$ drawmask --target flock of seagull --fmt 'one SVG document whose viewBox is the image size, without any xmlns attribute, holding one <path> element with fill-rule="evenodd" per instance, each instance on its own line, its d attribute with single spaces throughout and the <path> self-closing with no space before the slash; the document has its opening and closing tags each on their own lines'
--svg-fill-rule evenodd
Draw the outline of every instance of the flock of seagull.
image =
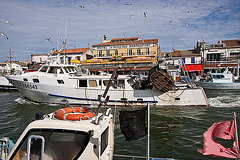
<svg viewBox="0 0 240 160">
<path fill-rule="evenodd" d="M 3 32 L 0 32 L 0 33 L 2 36 L 3 37 L 4 37 L 8 40 L 9 39 L 7 35 Z M 186 11 L 185 15 L 189 13 L 193 13 L 197 11 L 188 10 L 190 11 Z M 8 19 L 6 22 L 6 23 L 12 26 L 14 26 L 13 22 L 12 24 Z M 147 15 L 145 11 L 143 14 L 144 18 L 147 18 Z M 77 5 L 81 8 L 85 8 L 85 6 L 83 5 L 79 5 L 81 4 Z M 124 4 L 127 6 L 131 6 L 133 4 L 129 3 Z M 51 43 L 50 38 L 45 39 L 50 43 Z M 133 15 L 134 14 L 130 14 L 129 17 L 132 17 Z M 174 22 L 172 21 L 174 20 L 170 20 L 170 23 Z M 188 25 L 189 24 L 185 24 L 186 28 Z M 149 22 L 144 22 L 147 23 Z"/>
</svg>

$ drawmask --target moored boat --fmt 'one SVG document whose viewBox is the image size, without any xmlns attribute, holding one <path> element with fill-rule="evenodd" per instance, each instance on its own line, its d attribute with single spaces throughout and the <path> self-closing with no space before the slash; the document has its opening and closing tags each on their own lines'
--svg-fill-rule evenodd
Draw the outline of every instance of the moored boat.
<svg viewBox="0 0 240 160">
<path fill-rule="evenodd" d="M 30 72 L 19 75 L 15 75 L 7 76 L 7 79 L 16 87 L 17 87 L 21 94 L 28 99 L 35 102 L 46 103 L 59 103 L 62 98 L 67 99 L 70 104 L 98 104 L 99 100 L 98 96 L 103 94 L 109 82 L 111 75 L 90 75 L 82 73 L 82 69 L 74 65 L 60 64 L 47 64 L 49 65 L 44 65 L 36 72 Z M 112 105 L 125 106 L 126 104 L 137 105 L 142 105 L 145 103 L 149 103 L 157 105 L 172 106 L 208 106 L 207 98 L 203 89 L 195 86 L 191 86 L 187 84 L 184 85 L 176 83 L 167 72 L 163 69 L 157 67 L 149 72 L 150 75 L 118 75 L 111 85 L 108 92 L 111 97 L 109 100 L 108 105 Z"/>
<path fill-rule="evenodd" d="M 6 78 L 5 76 L 0 76 L 0 90 L 17 90 L 17 88 L 10 83 Z"/>
<path fill-rule="evenodd" d="M 222 72 L 224 73 L 208 73 L 206 77 L 200 79 L 200 80 L 194 82 L 198 85 L 205 89 L 218 90 L 239 90 L 240 88 L 240 82 L 234 79 L 234 77 L 232 73 L 227 71 Z"/>
</svg>

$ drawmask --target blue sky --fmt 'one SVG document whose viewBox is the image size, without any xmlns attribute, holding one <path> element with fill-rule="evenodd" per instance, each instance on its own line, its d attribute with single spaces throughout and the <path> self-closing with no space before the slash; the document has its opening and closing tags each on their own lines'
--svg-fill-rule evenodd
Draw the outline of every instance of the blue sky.
<svg viewBox="0 0 240 160">
<path fill-rule="evenodd" d="M 140 39 L 158 39 L 160 47 L 162 51 L 172 51 L 172 46 L 176 49 L 193 49 L 197 41 L 204 38 L 207 43 L 215 43 L 219 40 L 236 39 L 240 39 L 240 0 L 181 0 L 183 1 L 175 0 L 0 0 L 0 31 L 6 34 L 8 38 L 0 36 L 0 62 L 6 61 L 9 54 L 9 46 L 13 52 L 14 60 L 19 60 L 24 61 L 31 58 L 31 54 L 49 53 L 49 48 L 59 49 L 61 45 L 60 39 L 67 39 L 67 48 L 85 48 L 94 44 L 102 43 L 103 35 L 107 35 L 107 39 L 127 37 L 140 37 Z M 45 39 L 50 38 L 51 43 Z M 145 11 L 146 17 L 144 16 Z"/>
</svg>

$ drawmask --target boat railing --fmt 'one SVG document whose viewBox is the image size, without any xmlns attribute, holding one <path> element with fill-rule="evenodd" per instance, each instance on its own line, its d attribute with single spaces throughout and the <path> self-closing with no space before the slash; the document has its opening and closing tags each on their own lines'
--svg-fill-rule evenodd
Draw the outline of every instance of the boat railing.
<svg viewBox="0 0 240 160">
<path fill-rule="evenodd" d="M 116 157 L 129 158 L 130 159 L 131 157 L 132 160 L 141 159 L 146 159 L 148 158 L 144 156 L 140 156 L 126 155 L 115 154 L 112 156 Z M 160 158 L 148 157 L 152 160 L 161 160 L 159 159 L 163 160 L 166 158 Z"/>
</svg>

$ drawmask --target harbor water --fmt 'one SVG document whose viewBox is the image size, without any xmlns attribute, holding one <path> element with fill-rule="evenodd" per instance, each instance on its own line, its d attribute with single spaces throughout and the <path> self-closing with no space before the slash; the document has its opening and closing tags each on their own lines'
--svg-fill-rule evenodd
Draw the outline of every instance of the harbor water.
<svg viewBox="0 0 240 160">
<path fill-rule="evenodd" d="M 204 156 L 197 151 L 198 148 L 203 148 L 203 133 L 215 122 L 230 120 L 233 116 L 233 112 L 236 112 L 237 116 L 240 117 L 240 91 L 225 91 L 206 91 L 210 105 L 210 107 L 178 107 L 174 106 L 162 107 L 152 107 L 151 109 L 150 152 L 151 157 L 164 158 L 170 158 L 182 160 L 217 159 L 226 159 L 218 157 L 214 158 L 209 156 Z M 36 112 L 43 112 L 45 115 L 58 109 L 59 107 L 55 105 L 41 104 L 30 102 L 21 97 L 20 93 L 12 91 L 10 92 L 4 91 L 6 92 L 0 92 L 0 137 L 8 137 L 15 142 L 25 128 L 30 122 L 34 121 Z M 124 137 L 120 131 L 120 126 L 118 118 L 119 116 L 119 111 L 123 108 L 113 108 L 113 113 L 116 113 L 115 118 L 115 154 L 142 156 L 146 156 L 146 143 L 147 137 L 129 142 L 125 141 Z M 127 158 L 113 157 L 116 159 L 130 159 L 132 158 Z M 238 128 L 240 128 L 240 119 L 238 119 Z"/>
</svg>

